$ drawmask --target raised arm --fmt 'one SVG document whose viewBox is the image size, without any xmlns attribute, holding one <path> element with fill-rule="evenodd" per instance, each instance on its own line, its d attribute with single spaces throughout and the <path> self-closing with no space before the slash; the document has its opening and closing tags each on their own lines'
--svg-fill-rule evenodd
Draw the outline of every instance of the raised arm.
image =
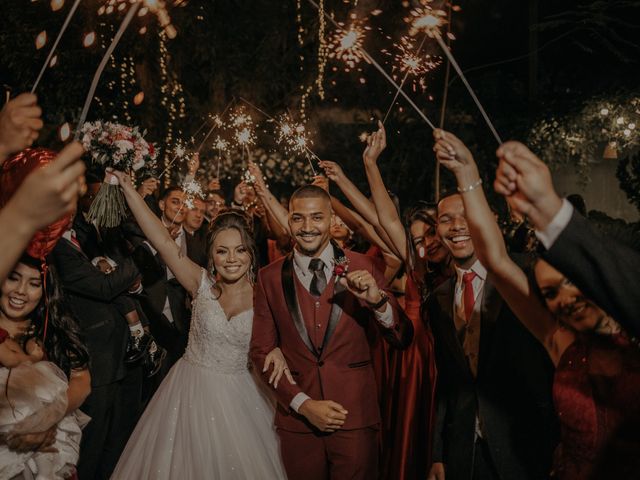
<svg viewBox="0 0 640 480">
<path fill-rule="evenodd" d="M 351 203 L 356 211 L 370 224 L 371 224 L 379 236 L 394 254 L 399 255 L 383 228 L 382 228 L 373 203 L 362 194 L 359 190 L 344 173 L 342 169 L 337 163 L 330 161 L 321 161 L 320 165 L 325 171 L 327 177 L 337 185 Z"/>
<path fill-rule="evenodd" d="M 350 229 L 359 234 L 370 243 L 379 247 L 382 253 L 385 263 L 385 270 L 384 274 L 386 285 L 394 278 L 402 263 L 392 250 L 386 243 L 377 233 L 373 226 L 366 221 L 361 215 L 345 206 L 341 201 L 332 196 L 331 201 L 332 207 L 334 211 L 345 223 Z"/>
<path fill-rule="evenodd" d="M 127 202 L 140 227 L 148 240 L 158 252 L 165 263 L 173 273 L 178 281 L 187 291 L 193 295 L 197 292 L 201 276 L 201 268 L 187 257 L 182 255 L 178 246 L 158 217 L 148 207 L 131 182 L 130 177 L 122 172 L 114 171 L 113 174 L 117 177 Z"/>
<path fill-rule="evenodd" d="M 518 318 L 547 349 L 552 356 L 554 355 L 553 336 L 557 329 L 557 322 L 536 294 L 523 270 L 509 258 L 501 232 L 484 194 L 477 166 L 470 152 L 462 142 L 451 133 L 437 130 L 433 133 L 436 140 L 434 149 L 441 164 L 455 175 L 465 208 L 465 214 L 477 257 L 492 276 L 496 287 Z"/>
<path fill-rule="evenodd" d="M 248 167 L 255 180 L 254 186 L 256 193 L 261 200 L 271 218 L 275 220 L 281 229 L 290 236 L 290 232 L 288 224 L 288 210 L 280 204 L 280 203 L 271 192 L 264 181 L 260 168 L 255 163 L 250 162 Z M 275 227 L 275 225 L 270 226 Z"/>
<path fill-rule="evenodd" d="M 386 133 L 384 127 L 381 122 L 378 122 L 379 127 L 378 131 L 369 136 L 367 141 L 368 145 L 363 154 L 363 159 L 374 206 L 376 210 L 380 225 L 384 230 L 400 258 L 405 262 L 407 261 L 407 238 L 405 229 L 396 207 L 385 186 L 376 161 L 386 146 Z"/>
<path fill-rule="evenodd" d="M 78 197 L 86 187 L 84 176 L 85 167 L 80 158 L 84 150 L 78 142 L 72 142 L 59 153 L 55 160 L 45 167 L 37 169 L 28 175 L 22 184 L 0 212 L 0 253 L 0 281 L 3 281 L 14 266 L 37 230 L 48 225 L 76 209 Z"/>
</svg>

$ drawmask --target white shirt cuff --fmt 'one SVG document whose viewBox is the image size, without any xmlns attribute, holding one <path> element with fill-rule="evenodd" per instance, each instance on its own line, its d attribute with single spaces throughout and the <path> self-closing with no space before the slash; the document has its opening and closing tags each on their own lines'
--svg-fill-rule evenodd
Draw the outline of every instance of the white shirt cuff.
<svg viewBox="0 0 640 480">
<path fill-rule="evenodd" d="M 145 241 L 142 242 L 147 245 L 151 252 L 154 257 L 157 253 L 157 251 L 151 244 L 151 243 L 145 240 Z"/>
<path fill-rule="evenodd" d="M 299 409 L 304 402 L 310 398 L 306 393 L 300 392 L 294 397 L 290 403 L 290 407 L 297 413 L 299 413 Z"/>
<path fill-rule="evenodd" d="M 133 295 L 136 295 L 142 293 L 143 289 L 143 288 L 141 281 L 135 290 L 130 290 L 129 293 Z"/>
<path fill-rule="evenodd" d="M 383 327 L 388 328 L 392 328 L 394 320 L 393 319 L 393 312 L 389 305 L 388 301 L 385 305 L 385 309 L 382 313 L 376 310 L 373 311 L 376 319 Z"/>
<path fill-rule="evenodd" d="M 551 248 L 551 247 L 569 223 L 573 214 L 574 209 L 570 202 L 565 198 L 562 203 L 562 206 L 553 219 L 543 231 L 535 231 L 536 236 L 547 250 Z"/>
</svg>

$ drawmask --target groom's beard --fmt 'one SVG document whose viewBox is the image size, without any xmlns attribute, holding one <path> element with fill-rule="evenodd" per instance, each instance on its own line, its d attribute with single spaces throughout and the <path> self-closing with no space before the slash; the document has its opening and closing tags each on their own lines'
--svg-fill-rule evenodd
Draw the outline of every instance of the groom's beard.
<svg viewBox="0 0 640 480">
<path fill-rule="evenodd" d="M 296 234 L 296 244 L 299 251 L 306 256 L 312 257 L 322 250 L 326 246 L 327 242 L 325 241 L 320 241 L 316 247 L 310 247 L 306 246 L 302 238 L 307 237 L 321 237 L 321 233 L 317 232 L 309 232 L 301 231 Z"/>
</svg>

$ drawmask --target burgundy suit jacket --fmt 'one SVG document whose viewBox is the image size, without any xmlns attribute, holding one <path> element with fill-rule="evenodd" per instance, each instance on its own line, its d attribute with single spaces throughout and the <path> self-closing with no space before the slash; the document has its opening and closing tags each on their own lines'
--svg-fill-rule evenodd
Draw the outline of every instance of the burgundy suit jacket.
<svg viewBox="0 0 640 480">
<path fill-rule="evenodd" d="M 412 326 L 393 296 L 389 295 L 389 306 L 393 313 L 393 325 L 388 329 L 379 324 L 371 310 L 340 285 L 336 285 L 331 300 L 332 305 L 322 348 L 316 348 L 311 342 L 301 313 L 294 280 L 293 258 L 292 254 L 260 269 L 254 297 L 254 316 L 250 355 L 255 366 L 261 373 L 266 355 L 277 346 L 281 348 L 296 384 L 292 385 L 283 376 L 276 391 L 278 403 L 275 419 L 276 427 L 295 432 L 314 432 L 314 427 L 303 417 L 290 408 L 290 401 L 302 391 L 315 400 L 332 400 L 340 404 L 349 412 L 343 429 L 348 430 L 361 428 L 379 423 L 380 418 L 375 379 L 368 336 L 373 328 L 379 328 L 384 338 L 390 345 L 399 349 L 405 348 L 411 343 L 413 331 Z M 364 255 L 348 251 L 349 271 L 364 270 L 371 272 L 379 285 L 384 285 L 383 274 L 375 268 L 373 259 Z M 335 255 L 339 257 L 344 253 L 334 246 Z M 264 382 L 268 382 L 269 372 L 262 374 Z M 332 288 L 334 283 L 330 282 L 327 288 Z"/>
</svg>

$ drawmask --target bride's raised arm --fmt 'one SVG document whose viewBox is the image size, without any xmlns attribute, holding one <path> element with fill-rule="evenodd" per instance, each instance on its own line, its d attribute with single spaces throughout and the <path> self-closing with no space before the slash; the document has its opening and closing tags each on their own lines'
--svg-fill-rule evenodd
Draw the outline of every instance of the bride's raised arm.
<svg viewBox="0 0 640 480">
<path fill-rule="evenodd" d="M 117 177 L 129 207 L 147 239 L 158 253 L 181 285 L 193 296 L 197 293 L 201 277 L 201 267 L 192 261 L 186 256 L 182 255 L 178 246 L 158 217 L 152 212 L 134 187 L 129 176 L 122 172 L 113 170 L 112 174 Z"/>
<path fill-rule="evenodd" d="M 551 314 L 534 291 L 525 272 L 512 260 L 508 254 L 502 234 L 484 194 L 477 166 L 472 155 L 463 142 L 451 133 L 436 129 L 434 136 L 436 140 L 435 149 L 438 160 L 443 166 L 454 173 L 464 205 L 466 218 L 477 257 L 491 275 L 496 287 L 518 318 L 545 347 L 554 359 L 554 334 L 557 329 L 557 323 Z"/>
</svg>

